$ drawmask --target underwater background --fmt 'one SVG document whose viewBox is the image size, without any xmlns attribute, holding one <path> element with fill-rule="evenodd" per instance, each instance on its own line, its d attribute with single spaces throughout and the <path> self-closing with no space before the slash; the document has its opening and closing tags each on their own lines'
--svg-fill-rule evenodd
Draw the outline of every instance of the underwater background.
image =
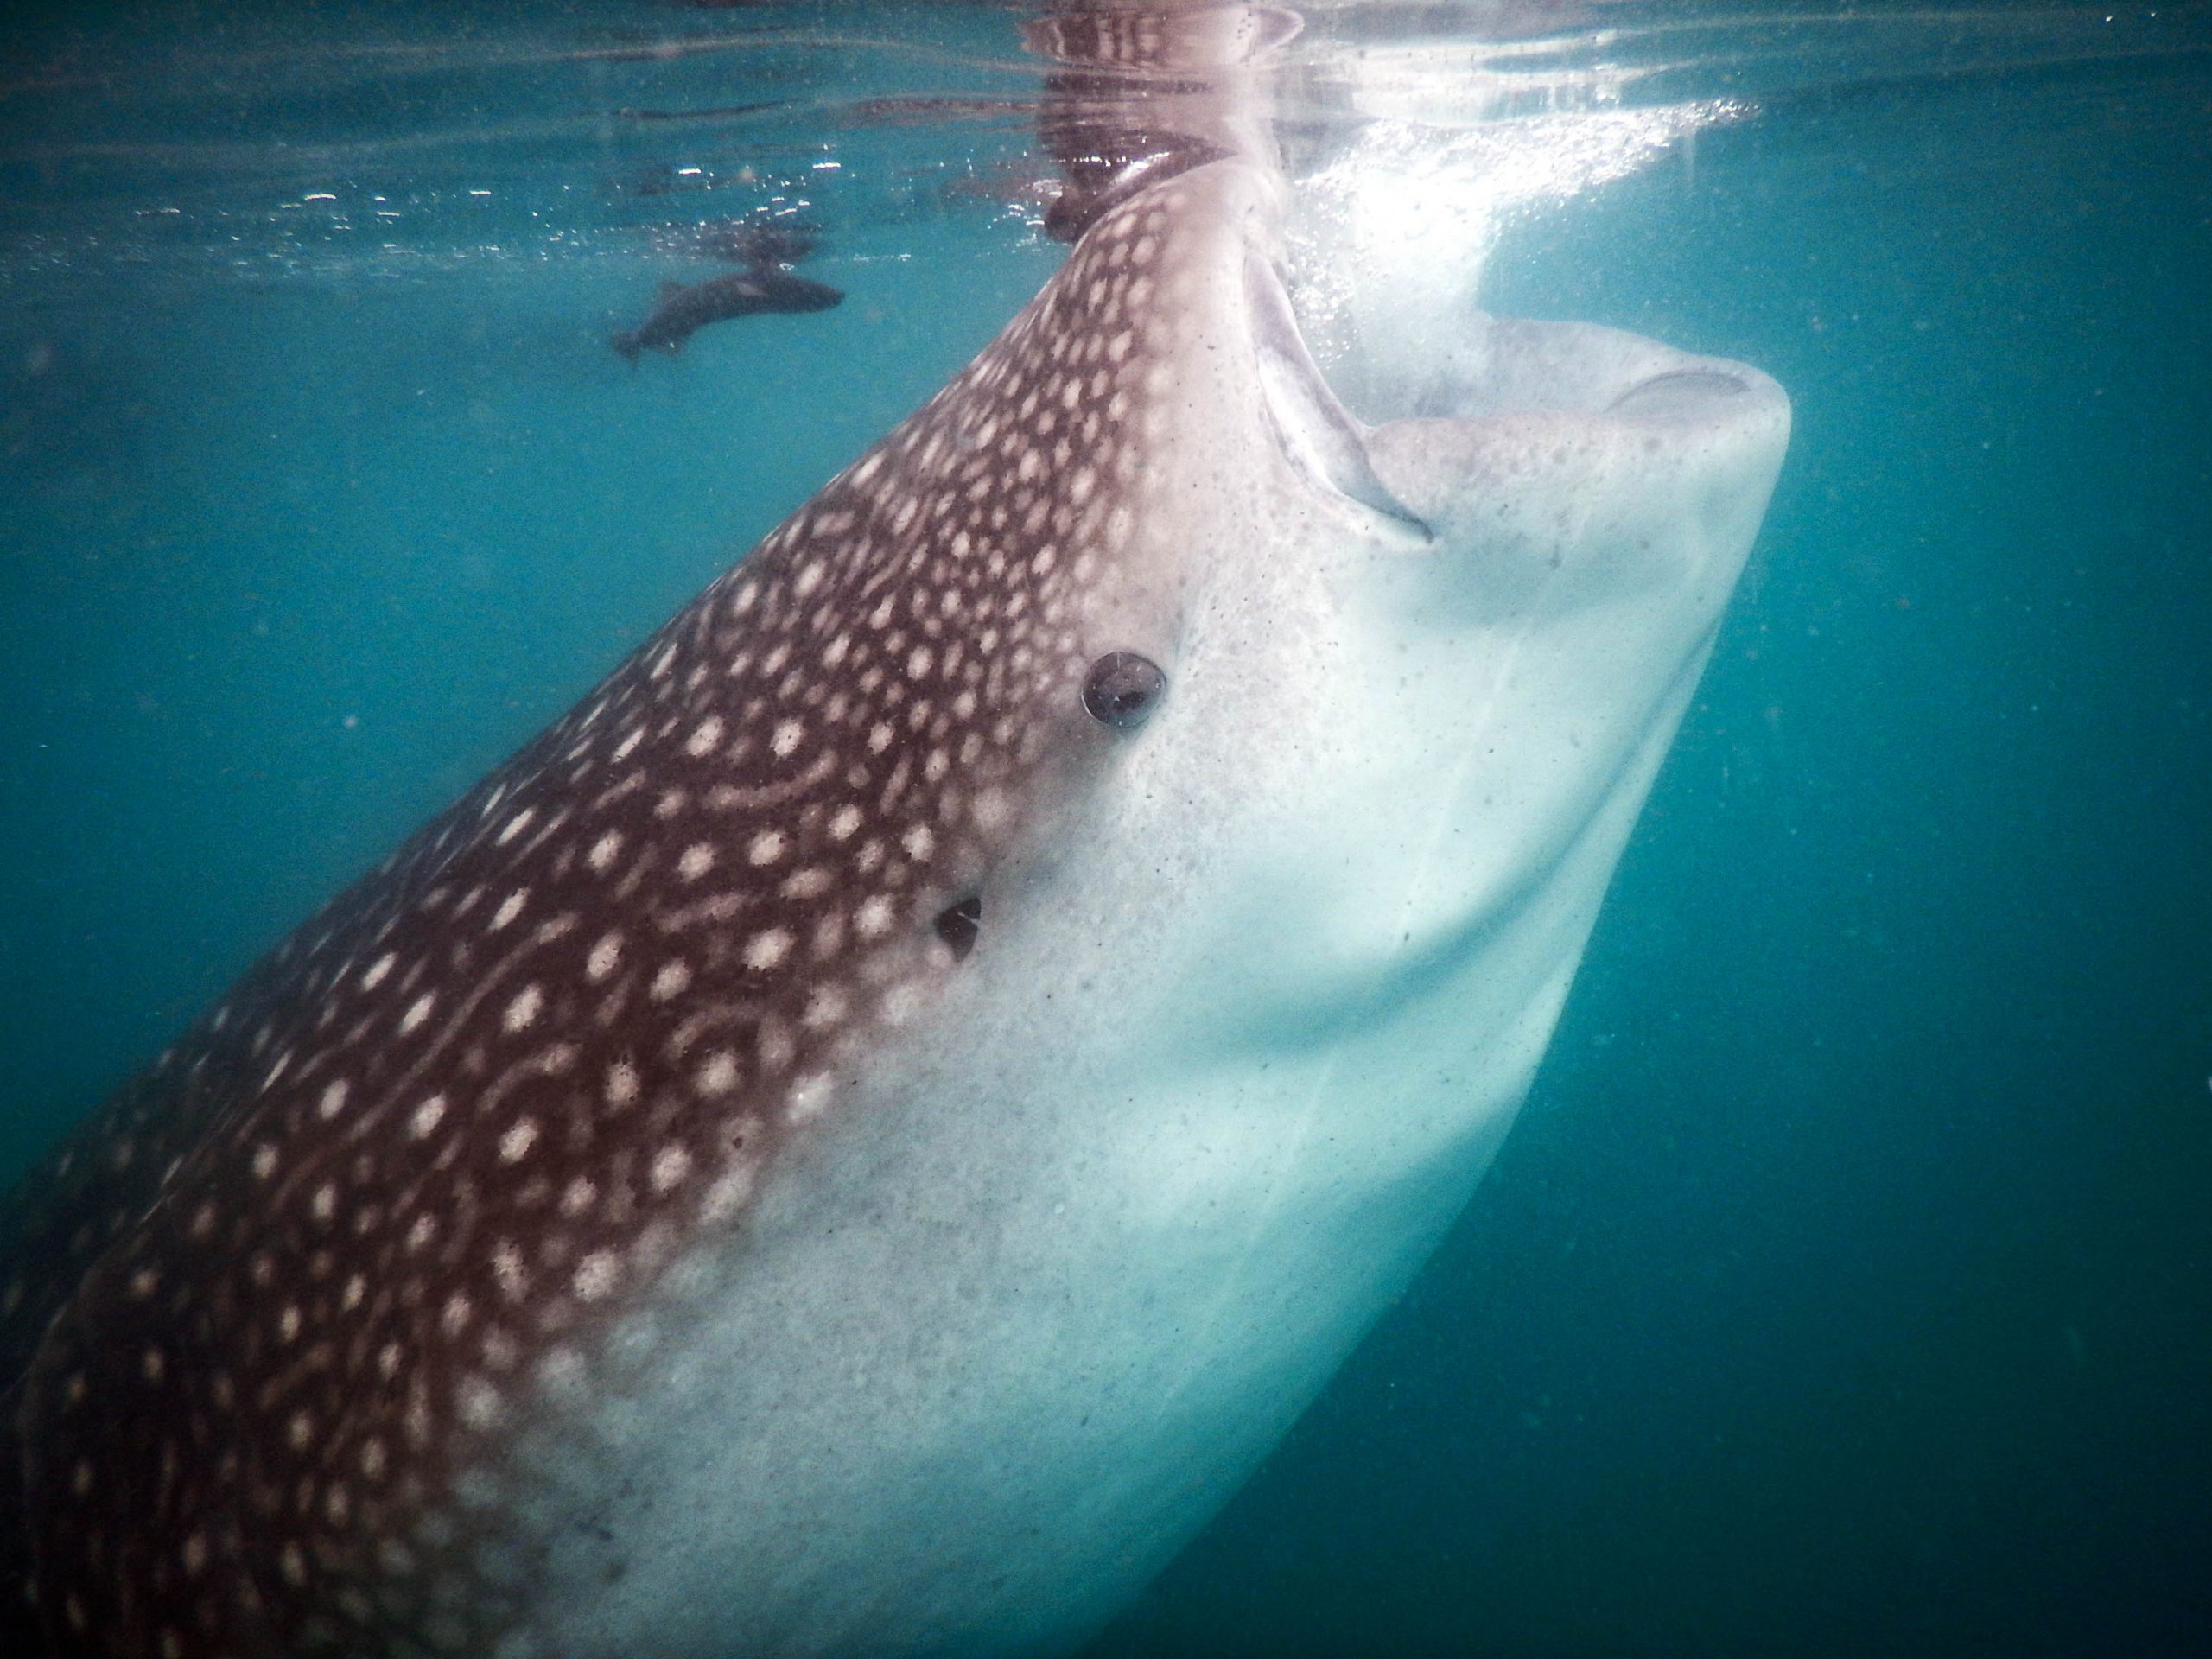
<svg viewBox="0 0 2212 1659">
<path fill-rule="evenodd" d="M 1497 114 L 1573 111 L 1593 64 L 1634 64 L 1608 107 L 1727 98 L 1738 108 L 1630 175 L 1515 212 L 1488 265 L 1484 302 L 1501 314 L 1599 321 L 1761 366 L 1793 394 L 1796 435 L 1750 575 L 1610 897 L 1553 1049 L 1499 1160 L 1437 1259 L 1252 1484 L 1090 1654 L 2185 1654 L 2212 1651 L 2212 19 L 2204 7 L 1497 5 L 1310 8 L 1308 52 L 1373 28 L 1513 82 Z M 543 4 L 10 10 L 0 52 L 0 1179 L 151 1056 L 263 949 L 519 742 L 985 342 L 1052 270 L 1026 109 L 1038 82 L 1009 8 Z M 845 290 L 836 311 L 732 321 L 631 369 L 607 346 L 664 281 L 715 275 L 696 231 L 734 217 L 818 228 L 805 274 Z M 1472 118 L 1431 79 L 1440 124 Z"/>
</svg>

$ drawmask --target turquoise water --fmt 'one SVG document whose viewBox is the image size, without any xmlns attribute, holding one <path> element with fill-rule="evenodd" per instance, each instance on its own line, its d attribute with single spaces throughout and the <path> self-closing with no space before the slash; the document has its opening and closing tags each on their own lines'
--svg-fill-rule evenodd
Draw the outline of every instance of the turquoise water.
<svg viewBox="0 0 2212 1659">
<path fill-rule="evenodd" d="M 2188 1653 L 2212 1621 L 2212 67 L 2203 8 L 1961 11 L 1935 29 L 1629 6 L 1595 14 L 1667 71 L 1637 97 L 1734 95 L 1758 106 L 1630 177 L 1516 218 L 1486 288 L 1499 312 L 1601 320 L 1767 368 L 1796 399 L 1797 433 L 1750 578 L 1612 893 L 1550 1058 L 1498 1164 L 1437 1261 L 1250 1489 L 1094 1650 L 1102 1654 Z M 620 653 L 986 340 L 1058 257 L 1027 220 L 1021 119 L 885 111 L 868 99 L 1033 92 L 1005 16 L 984 8 L 479 12 L 466 31 L 431 7 L 214 24 L 202 13 L 28 27 L 7 48 L 0 122 L 0 1041 L 10 1058 L 0 1163 L 11 1171 L 158 1047 L 268 943 L 591 683 Z M 653 232 L 780 205 L 822 226 L 809 274 L 847 291 L 836 312 L 722 324 L 632 372 L 606 346 L 664 278 L 711 275 Z M 760 103 L 776 111 L 668 123 L 619 113 Z"/>
</svg>

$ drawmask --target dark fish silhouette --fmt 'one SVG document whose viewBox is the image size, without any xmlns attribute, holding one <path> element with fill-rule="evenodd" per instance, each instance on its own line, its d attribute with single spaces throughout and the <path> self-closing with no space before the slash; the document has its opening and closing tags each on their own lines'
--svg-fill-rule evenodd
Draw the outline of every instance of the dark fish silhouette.
<svg viewBox="0 0 2212 1659">
<path fill-rule="evenodd" d="M 674 353 L 697 329 L 715 322 L 759 313 L 796 313 L 823 310 L 839 305 L 843 296 L 841 290 L 765 264 L 746 271 L 728 273 L 690 285 L 670 281 L 662 283 L 654 308 L 635 329 L 614 334 L 609 343 L 633 365 L 643 350 L 650 348 Z"/>
</svg>

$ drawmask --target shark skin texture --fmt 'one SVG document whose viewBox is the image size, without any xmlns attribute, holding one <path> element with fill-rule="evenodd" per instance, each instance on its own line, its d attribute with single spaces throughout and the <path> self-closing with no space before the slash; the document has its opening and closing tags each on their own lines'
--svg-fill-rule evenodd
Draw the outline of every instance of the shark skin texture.
<svg viewBox="0 0 2212 1659">
<path fill-rule="evenodd" d="M 1616 862 L 1681 717 L 1759 524 L 1789 432 L 1787 397 L 1758 372 L 1592 326 L 1468 320 L 1417 416 L 1369 426 L 1342 407 L 1306 353 L 1280 274 L 1287 187 L 1263 155 L 1209 141 L 1083 216 L 1068 262 L 977 359 L 727 573 L 562 719 L 294 935 L 54 1154 L 0 1215 L 0 1558 L 22 1651 L 54 1656 L 488 1656 L 511 1659 L 1061 1652 L 1099 1628 L 1236 1491 L 1427 1256 L 1503 1138 L 1551 1033 Z"/>
</svg>

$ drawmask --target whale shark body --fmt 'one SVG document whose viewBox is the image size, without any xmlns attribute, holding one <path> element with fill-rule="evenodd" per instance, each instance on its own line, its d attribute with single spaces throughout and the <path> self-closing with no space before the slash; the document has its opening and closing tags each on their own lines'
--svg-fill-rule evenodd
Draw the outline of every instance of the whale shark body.
<svg viewBox="0 0 2212 1659">
<path fill-rule="evenodd" d="M 0 1367 L 10 1440 L 0 1527 L 26 1651 L 56 1656 L 497 1656 L 501 1659 L 1033 1653 L 1071 1646 L 1108 1618 L 1249 1476 L 1459 1211 L 1529 1084 L 1625 840 L 1695 683 L 1781 461 L 1789 405 L 1764 375 L 1595 327 L 1470 321 L 1421 414 L 1370 427 L 1339 405 L 1304 349 L 1278 271 L 1284 184 L 1265 161 L 1230 147 L 1106 206 L 1039 296 L 937 397 L 827 486 L 552 727 L 279 949 L 25 1185 L 0 1266 Z"/>
</svg>

